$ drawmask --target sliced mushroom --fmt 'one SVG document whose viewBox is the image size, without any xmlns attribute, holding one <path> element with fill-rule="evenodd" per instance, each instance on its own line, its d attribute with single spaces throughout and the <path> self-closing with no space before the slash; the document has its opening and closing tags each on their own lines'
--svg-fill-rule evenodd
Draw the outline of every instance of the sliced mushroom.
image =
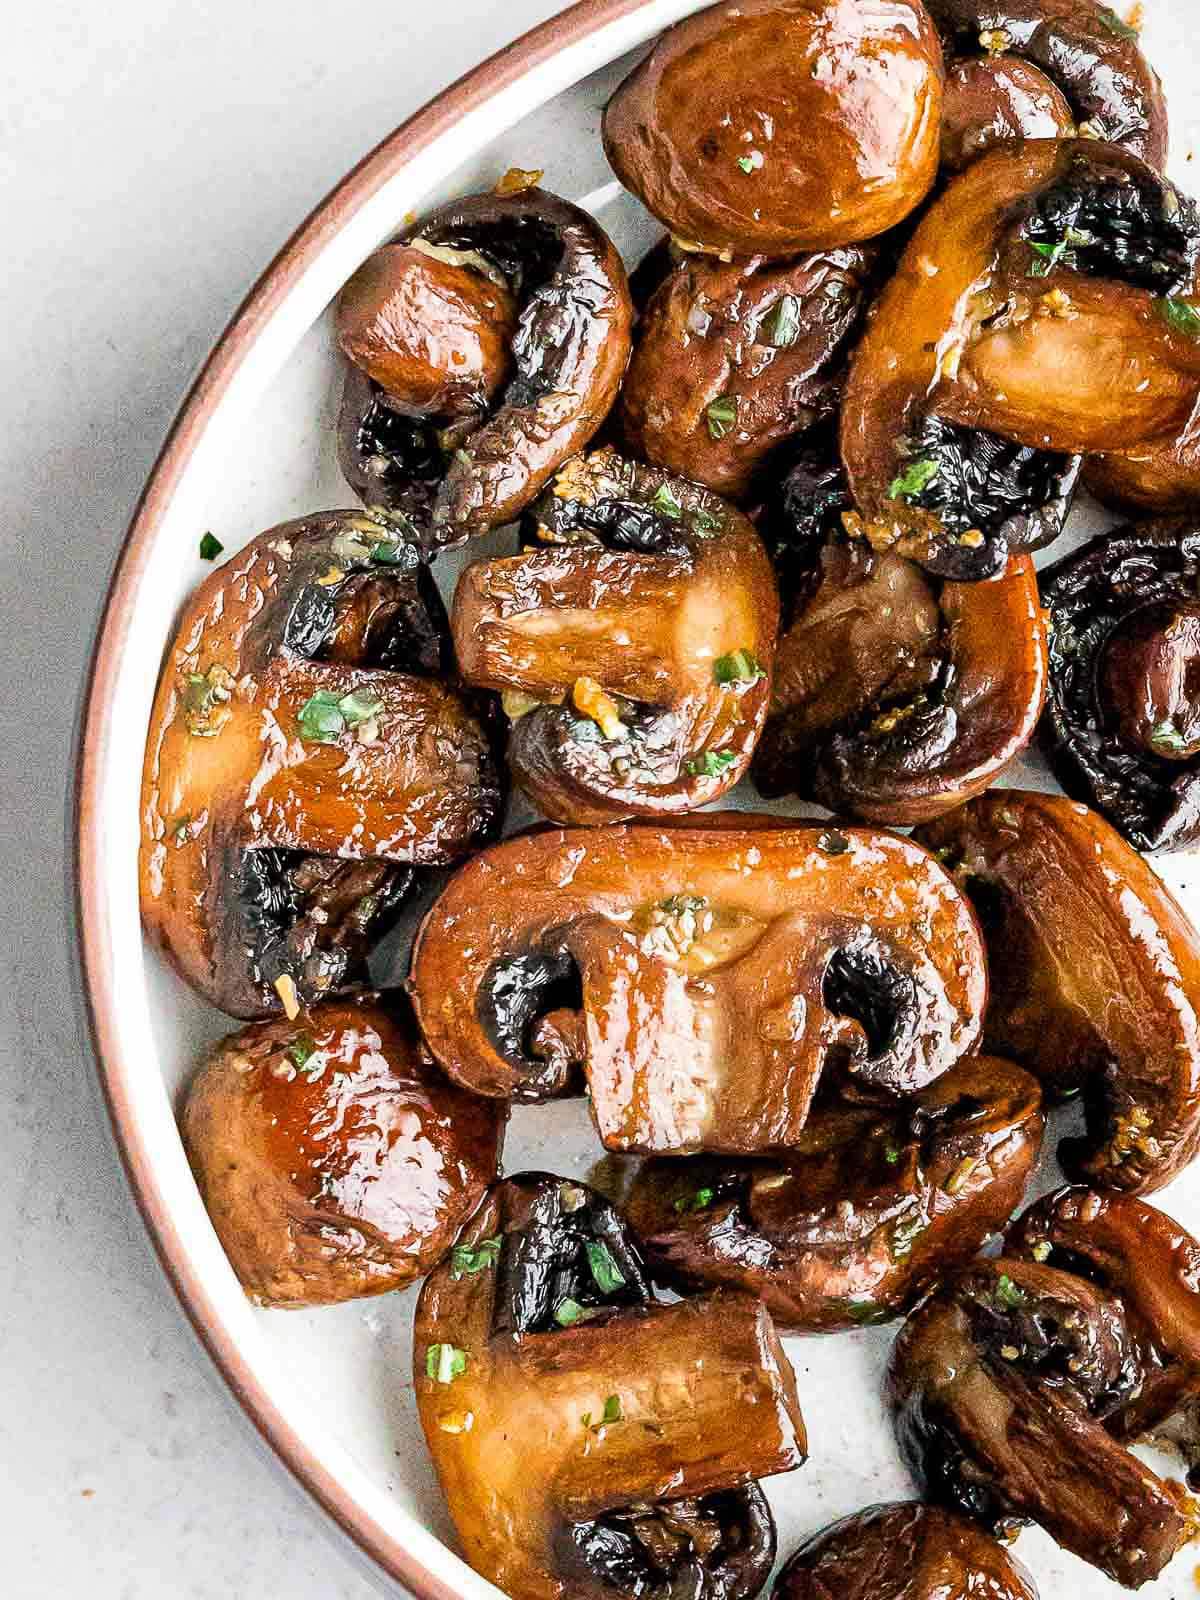
<svg viewBox="0 0 1200 1600">
<path fill-rule="evenodd" d="M 414 1386 L 423 1430 L 467 1559 L 476 1570 L 511 1596 L 600 1600 L 620 1593 L 641 1600 L 752 1600 L 769 1573 L 775 1550 L 774 1524 L 756 1478 L 800 1467 L 807 1447 L 792 1372 L 765 1309 L 746 1296 L 723 1294 L 669 1305 L 653 1300 L 635 1245 L 615 1212 L 591 1189 L 543 1174 L 526 1174 L 497 1185 L 462 1235 L 451 1259 L 427 1279 L 418 1302 L 414 1333 Z"/>
<path fill-rule="evenodd" d="M 616 396 L 630 355 L 632 310 L 626 273 L 615 247 L 591 215 L 540 188 L 503 186 L 444 206 L 371 258 L 344 291 L 339 313 L 342 344 L 350 358 L 339 426 L 339 456 L 345 477 L 368 506 L 428 555 L 515 520 L 565 461 L 586 445 L 604 421 Z"/>
<path fill-rule="evenodd" d="M 1195 207 L 1134 155 L 1090 140 L 1036 141 L 996 148 L 952 183 L 923 218 L 852 359 L 842 414 L 841 448 L 857 510 L 856 528 L 874 544 L 928 563 L 960 535 L 962 510 L 953 491 L 977 429 L 1034 450 L 1073 453 L 1125 449 L 1180 432 L 1200 394 L 1200 343 L 1191 333 L 1187 295 L 1193 282 L 1200 235 Z M 993 529 L 984 494 L 973 530 L 988 538 Z"/>
<path fill-rule="evenodd" d="M 1146 514 L 1169 516 L 1190 513 L 1200 502 L 1200 437 L 1196 436 L 1190 420 L 1181 436 L 1164 442 L 1148 444 L 1133 452 L 1092 456 L 1086 464 L 1085 481 L 1089 490 L 1108 506 L 1137 515 Z"/>
<path fill-rule="evenodd" d="M 830 1106 L 815 1111 L 793 1156 L 784 1164 L 732 1164 L 704 1158 L 651 1161 L 640 1169 L 628 1197 L 627 1212 L 658 1278 L 679 1287 L 737 1287 L 761 1299 L 781 1327 L 811 1334 L 885 1322 L 907 1310 L 943 1273 L 972 1259 L 988 1236 L 1002 1230 L 1020 1200 L 1041 1146 L 1044 1123 L 1039 1086 L 1026 1072 L 993 1058 L 970 1058 L 898 1108 Z"/>
<path fill-rule="evenodd" d="M 462 574 L 454 600 L 452 628 L 462 675 L 471 684 L 501 691 L 514 722 L 508 754 L 514 776 L 544 814 L 558 820 L 588 824 L 633 815 L 652 816 L 690 811 L 726 792 L 745 772 L 766 712 L 778 609 L 770 562 L 752 525 L 734 509 L 688 481 L 619 458 L 607 449 L 569 465 L 539 508 L 538 544 L 516 556 L 475 563 Z"/>
<path fill-rule="evenodd" d="M 1031 741 L 1042 709 L 1046 683 L 1046 641 L 1030 557 L 1012 556 L 1003 576 L 983 582 L 937 584 L 901 555 L 876 555 L 865 545 L 834 544 L 822 551 L 820 581 L 811 601 L 779 642 L 768 720 L 754 759 L 754 781 L 762 794 L 772 797 L 793 792 L 865 820 L 902 826 L 927 821 L 985 789 Z"/>
<path fill-rule="evenodd" d="M 604 150 L 620 181 L 681 240 L 730 255 L 785 255 L 840 246 L 877 236 L 899 222 L 924 198 L 936 175 L 943 72 L 938 36 L 923 6 L 914 0 L 851 7 L 838 0 L 740 0 L 707 8 L 670 28 L 615 94 L 604 113 Z"/>
<path fill-rule="evenodd" d="M 1042 598 L 1050 616 L 1050 690 L 1042 732 L 1047 754 L 1066 792 L 1093 805 L 1140 850 L 1180 849 L 1200 837 L 1200 556 L 1200 534 L 1193 518 L 1126 528 L 1096 538 L 1041 575 Z"/>
<path fill-rule="evenodd" d="M 633 359 L 622 393 L 619 422 L 631 454 L 696 481 L 737 502 L 746 497 L 767 460 L 782 442 L 800 433 L 833 409 L 847 340 L 859 322 L 871 257 L 861 249 L 850 248 L 805 255 L 775 264 L 756 257 L 726 265 L 700 256 L 685 257 L 658 287 L 640 321 Z"/>
<path fill-rule="evenodd" d="M 1144 1438 L 1179 1453 L 1188 1464 L 1190 1487 L 1200 1487 L 1200 1245 L 1171 1218 L 1134 1197 L 1078 1188 L 1061 1190 L 1036 1203 L 1010 1228 L 1007 1248 L 1013 1253 L 1084 1275 L 1120 1296 L 1131 1322 L 1136 1324 L 1145 1355 L 1140 1385 L 1127 1406 L 1107 1417 L 1106 1424 L 1115 1437 L 1131 1442 Z"/>
<path fill-rule="evenodd" d="M 415 946 L 410 984 L 426 1041 L 452 1077 L 477 1093 L 535 1100 L 571 1087 L 570 1066 L 584 1067 L 600 1138 L 612 1152 L 753 1154 L 796 1146 L 820 1082 L 880 1098 L 916 1093 L 946 1072 L 979 1038 L 986 982 L 979 938 L 969 906 L 934 860 L 904 838 L 872 830 L 790 825 L 730 814 L 670 828 L 641 826 L 545 831 L 514 839 L 482 853 L 456 875 L 426 918 Z M 549 1026 L 550 1044 L 543 1043 L 538 1018 Z"/>
<path fill-rule="evenodd" d="M 1166 1184 L 1194 1158 L 1200 1146 L 1200 938 L 1154 872 L 1099 816 L 1061 797 L 1009 790 L 988 795 L 920 830 L 919 840 L 939 854 L 975 903 L 987 941 L 991 987 L 986 1030 L 987 1047 L 1024 1064 L 1055 1095 L 1083 1094 L 1087 1136 L 1060 1144 L 1058 1158 L 1069 1175 L 1129 1193 L 1148 1193 Z"/>
<path fill-rule="evenodd" d="M 258 1304 L 288 1307 L 324 1304 L 401 1289 L 436 1265 L 494 1180 L 505 1119 L 498 1108 L 462 1091 L 443 1077 L 419 1043 L 408 1007 L 396 997 L 365 996 L 318 1005 L 302 1023 L 260 1022 L 224 1039 L 211 1052 L 190 1088 L 181 1123 L 188 1154 L 215 1230 L 243 1287 Z"/>
<path fill-rule="evenodd" d="M 875 1506 L 837 1522 L 808 1539 L 785 1564 L 771 1593 L 775 1600 L 918 1600 L 1039 1600 L 1032 1580 L 1014 1559 L 971 1521 L 938 1508 L 912 1502 Z"/>
<path fill-rule="evenodd" d="M 264 534 L 206 580 L 185 607 L 160 680 L 148 737 L 142 788 L 141 903 L 144 926 L 192 986 L 219 1008 L 248 1019 L 298 1007 L 365 980 L 365 956 L 405 898 L 414 867 L 450 863 L 496 832 L 502 808 L 502 780 L 484 724 L 458 689 L 432 679 L 448 659 L 446 619 L 428 573 L 418 570 L 415 554 L 377 523 L 353 513 L 328 513 L 288 523 Z"/>
<path fill-rule="evenodd" d="M 1128 1588 L 1136 1588 L 1156 1577 L 1182 1546 L 1200 1533 L 1194 1505 L 1176 1484 L 1161 1480 L 1111 1435 L 1105 1422 L 1135 1398 L 1147 1357 L 1120 1297 L 1069 1272 L 1008 1256 L 978 1263 L 949 1282 L 911 1316 L 894 1346 L 888 1384 L 902 1454 L 932 1501 L 966 1512 L 1000 1533 L 1034 1520 L 1060 1544 Z"/>
<path fill-rule="evenodd" d="M 1168 141 L 1167 109 L 1160 81 L 1140 49 L 1137 31 L 1110 8 L 1091 0 L 928 0 L 925 5 L 942 31 L 948 59 L 947 109 L 966 120 L 954 89 L 964 71 L 989 78 L 993 91 L 980 105 L 976 127 L 987 133 L 987 100 L 1002 113 L 993 137 L 1049 137 L 1076 131 L 1121 146 L 1159 170 L 1165 167 Z"/>
</svg>

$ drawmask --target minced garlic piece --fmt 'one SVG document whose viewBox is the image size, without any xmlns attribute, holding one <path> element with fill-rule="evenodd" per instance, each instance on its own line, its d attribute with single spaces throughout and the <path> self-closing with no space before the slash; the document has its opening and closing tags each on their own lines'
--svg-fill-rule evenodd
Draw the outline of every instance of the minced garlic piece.
<svg viewBox="0 0 1200 1600">
<path fill-rule="evenodd" d="M 283 974 L 274 981 L 274 988 L 278 994 L 288 1020 L 293 1021 L 297 1019 L 301 1010 L 295 983 L 292 977 L 288 974 Z"/>
<path fill-rule="evenodd" d="M 575 681 L 572 693 L 573 703 L 580 712 L 597 723 L 606 739 L 617 739 L 623 734 L 624 727 L 615 702 L 595 679 L 583 675 Z"/>
<path fill-rule="evenodd" d="M 544 169 L 523 169 L 513 166 L 496 183 L 493 191 L 497 196 L 506 197 L 518 195 L 538 186 L 544 175 Z"/>
</svg>

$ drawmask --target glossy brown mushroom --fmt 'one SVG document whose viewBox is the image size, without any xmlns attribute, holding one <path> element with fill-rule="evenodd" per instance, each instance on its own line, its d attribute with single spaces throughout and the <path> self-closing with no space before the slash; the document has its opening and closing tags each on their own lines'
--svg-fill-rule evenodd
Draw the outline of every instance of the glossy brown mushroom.
<svg viewBox="0 0 1200 1600">
<path fill-rule="evenodd" d="M 862 250 L 849 247 L 772 262 L 756 257 L 727 264 L 696 255 L 685 257 L 658 288 L 640 320 L 634 354 L 620 400 L 619 423 L 630 454 L 694 480 L 735 501 L 743 500 L 776 447 L 833 409 L 847 341 L 859 322 L 871 257 Z"/>
<path fill-rule="evenodd" d="M 1033 564 L 1027 555 L 1010 556 L 1004 574 L 981 582 L 941 583 L 898 553 L 875 553 L 863 540 L 824 545 L 810 593 L 778 644 L 767 722 L 752 765 L 755 784 L 766 797 L 795 793 L 864 820 L 901 826 L 925 822 L 986 789 L 1032 740 L 1044 702 L 1047 673 L 1046 640 Z"/>
<path fill-rule="evenodd" d="M 606 450 L 570 464 L 538 507 L 538 544 L 515 556 L 479 562 L 464 570 L 455 594 L 452 628 L 460 669 L 467 683 L 506 693 L 504 704 L 514 719 L 508 754 L 514 777 L 546 816 L 585 825 L 623 817 L 679 814 L 717 798 L 744 775 L 767 710 L 778 608 L 771 566 L 756 531 L 738 511 L 690 482 L 620 458 Z"/>
<path fill-rule="evenodd" d="M 1162 1480 L 1112 1436 L 1107 1423 L 1135 1398 L 1146 1368 L 1138 1331 L 1119 1296 L 1068 1271 L 1008 1256 L 977 1263 L 953 1278 L 912 1314 L 895 1343 L 887 1381 L 901 1452 L 929 1499 L 969 1514 L 1001 1534 L 1029 1521 L 1037 1522 L 1061 1545 L 1130 1589 L 1152 1580 L 1200 1530 L 1194 1505 L 1177 1484 Z"/>
<path fill-rule="evenodd" d="M 1107 506 L 1134 514 L 1177 515 L 1192 512 L 1200 503 L 1200 437 L 1195 436 L 1189 418 L 1189 425 L 1182 436 L 1165 442 L 1148 444 L 1133 452 L 1095 455 L 1085 464 L 1085 482 L 1090 491 Z"/>
<path fill-rule="evenodd" d="M 1003 1229 L 1020 1200 L 1040 1149 L 1044 1125 L 1039 1087 L 1025 1071 L 992 1058 L 970 1058 L 896 1109 L 839 1105 L 815 1111 L 794 1154 L 786 1164 L 734 1164 L 703 1158 L 646 1162 L 635 1178 L 625 1207 L 657 1277 L 678 1287 L 737 1287 L 761 1298 L 781 1328 L 810 1333 L 881 1323 L 904 1313 L 942 1274 L 972 1259 L 988 1236 Z"/>
<path fill-rule="evenodd" d="M 868 7 L 839 0 L 741 0 L 709 7 L 670 28 L 614 95 L 604 114 L 604 150 L 619 179 L 679 238 L 716 251 L 777 256 L 835 247 L 878 236 L 899 222 L 923 199 L 935 178 L 942 97 L 942 58 L 936 31 L 919 0 L 880 0 Z"/>
<path fill-rule="evenodd" d="M 1039 576 L 1050 627 L 1050 688 L 1041 739 L 1057 776 L 1069 795 L 1092 804 L 1141 851 L 1182 849 L 1200 836 L 1200 729 L 1197 712 L 1200 677 L 1200 535 L 1192 518 L 1130 526 L 1093 539 Z"/>
<path fill-rule="evenodd" d="M 1070 103 L 1050 78 L 1030 63 L 1016 56 L 1004 54 L 978 57 L 959 61 L 947 71 L 941 135 L 942 169 L 953 174 L 963 169 L 994 145 L 1016 139 L 1049 139 L 1075 136 L 1076 128 Z"/>
<path fill-rule="evenodd" d="M 1008 1230 L 1008 1252 L 1085 1275 L 1119 1296 L 1142 1344 L 1142 1380 L 1127 1405 L 1107 1418 L 1108 1430 L 1124 1441 L 1147 1439 L 1181 1456 L 1188 1466 L 1190 1487 L 1200 1487 L 1200 1244 L 1169 1216 L 1130 1196 L 1070 1187 L 1038 1201 Z"/>
<path fill-rule="evenodd" d="M 1200 939 L 1175 900 L 1146 863 L 1097 814 L 1062 797 L 1009 790 L 991 793 L 921 829 L 918 838 L 944 860 L 976 905 L 987 942 L 991 988 L 985 1036 L 988 1048 L 1023 1063 L 1053 1095 L 1083 1094 L 1087 1137 L 1065 1141 L 1057 1152 L 1067 1174 L 1129 1193 L 1150 1193 L 1181 1172 L 1200 1147 Z"/>
<path fill-rule="evenodd" d="M 147 741 L 141 804 L 140 892 L 143 926 L 188 982 L 212 1003 L 238 1017 L 260 1017 L 325 997 L 365 978 L 365 956 L 406 894 L 414 867 L 453 862 L 496 831 L 502 807 L 502 782 L 488 734 L 471 704 L 442 675 L 448 658 L 445 616 L 427 573 L 387 530 L 360 515 L 330 512 L 283 525 L 258 537 L 205 581 L 184 607 L 159 683 Z"/>
<path fill-rule="evenodd" d="M 422 1427 L 466 1557 L 477 1572 L 520 1600 L 605 1599 L 621 1594 L 655 1600 L 686 1593 L 698 1600 L 752 1600 L 769 1573 L 775 1550 L 774 1524 L 755 1479 L 801 1466 L 807 1446 L 792 1372 L 765 1309 L 746 1296 L 723 1294 L 669 1305 L 654 1301 L 633 1242 L 616 1214 L 593 1190 L 543 1174 L 526 1174 L 497 1185 L 463 1234 L 450 1262 L 435 1270 L 421 1290 L 414 1327 L 414 1386 Z"/>
<path fill-rule="evenodd" d="M 633 312 L 624 265 L 601 226 L 581 208 L 536 187 L 511 187 L 449 203 L 409 229 L 382 260 L 374 256 L 349 287 L 342 308 L 343 342 L 351 356 L 339 425 L 339 460 L 351 486 L 370 508 L 428 555 L 516 519 L 564 462 L 586 445 L 608 416 L 628 364 Z M 411 263 L 415 253 L 450 270 L 460 308 L 448 337 L 443 309 L 428 306 L 430 267 L 421 269 L 420 293 L 411 295 L 401 330 L 389 326 L 397 262 Z M 455 356 L 466 351 L 476 374 L 463 392 Z M 373 373 L 400 384 L 394 399 Z M 392 345 L 404 353 L 400 372 L 394 372 Z M 492 289 L 498 290 L 495 311 L 483 314 Z M 388 346 L 388 360 L 381 362 L 380 343 Z"/>
<path fill-rule="evenodd" d="M 258 1304 L 289 1307 L 325 1304 L 402 1289 L 437 1264 L 495 1179 L 504 1120 L 499 1108 L 466 1093 L 444 1078 L 420 1044 L 406 1003 L 368 995 L 319 1005 L 301 1022 L 273 1021 L 254 1024 L 218 1043 L 191 1084 L 180 1122 L 189 1158 L 215 1230 L 243 1287 Z"/>
<path fill-rule="evenodd" d="M 910 1502 L 875 1506 L 837 1522 L 809 1538 L 786 1562 L 773 1587 L 772 1600 L 1038 1600 L 1037 1590 L 1028 1574 L 998 1543 L 965 1518 L 935 1507 Z"/>
<path fill-rule="evenodd" d="M 858 514 L 856 528 L 874 544 L 928 563 L 948 540 L 962 536 L 953 487 L 963 473 L 964 435 L 980 429 L 1031 449 L 1078 453 L 1127 448 L 1179 432 L 1200 396 L 1200 348 L 1176 299 L 1190 290 L 1200 238 L 1194 206 L 1133 155 L 1091 140 L 1030 141 L 990 151 L 950 185 L 923 218 L 853 357 L 842 411 L 841 448 Z M 986 493 L 972 532 L 988 533 Z"/>
<path fill-rule="evenodd" d="M 942 31 L 948 60 L 947 105 L 953 105 L 956 81 L 963 70 L 990 78 L 996 103 L 1004 106 L 1003 121 L 995 132 L 1025 138 L 1051 137 L 1073 131 L 1072 123 L 1089 137 L 1118 144 L 1160 170 L 1166 165 L 1168 137 L 1167 109 L 1160 80 L 1141 50 L 1137 32 L 1114 9 L 1090 0 L 926 0 L 929 12 Z M 1052 117 L 1056 127 L 1043 127 L 1044 117 Z"/>
<path fill-rule="evenodd" d="M 845 1084 L 861 1095 L 911 1095 L 940 1077 L 978 1041 L 987 979 L 970 907 L 934 860 L 906 839 L 873 830 L 793 825 L 721 813 L 671 828 L 642 825 L 547 831 L 516 838 L 482 853 L 456 875 L 425 919 L 415 946 L 410 984 L 425 1039 L 451 1076 L 477 1093 L 535 1100 L 571 1086 L 571 1068 L 584 1067 L 598 1133 L 608 1149 L 621 1152 L 754 1154 L 796 1146 L 818 1086 Z"/>
</svg>

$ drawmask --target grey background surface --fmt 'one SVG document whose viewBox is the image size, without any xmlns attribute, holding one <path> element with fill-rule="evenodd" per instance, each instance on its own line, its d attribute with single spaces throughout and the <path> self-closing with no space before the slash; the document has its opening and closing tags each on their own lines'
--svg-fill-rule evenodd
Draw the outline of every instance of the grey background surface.
<svg viewBox="0 0 1200 1600">
<path fill-rule="evenodd" d="M 299 221 L 358 158 L 439 88 L 560 6 L 556 0 L 459 0 L 440 8 L 412 0 L 114 0 L 105 5 L 53 0 L 9 14 L 0 59 L 0 305 L 0 476 L 2 511 L 0 845 L 0 1059 L 5 1069 L 0 1144 L 0 1524 L 6 1532 L 0 1591 L 7 1600 L 184 1600 L 357 1600 L 378 1592 L 253 1440 L 188 1331 L 150 1253 L 124 1184 L 76 1028 L 65 930 L 64 815 L 77 690 L 108 571 L 137 495 L 192 374 L 250 284 Z"/>
</svg>

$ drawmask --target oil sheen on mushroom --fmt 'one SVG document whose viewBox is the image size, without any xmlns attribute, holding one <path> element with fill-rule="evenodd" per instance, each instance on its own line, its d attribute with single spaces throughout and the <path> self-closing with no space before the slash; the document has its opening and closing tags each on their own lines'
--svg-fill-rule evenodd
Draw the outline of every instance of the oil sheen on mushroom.
<svg viewBox="0 0 1200 1600">
<path fill-rule="evenodd" d="M 412 551 L 376 522 L 354 513 L 327 513 L 283 525 L 260 536 L 206 580 L 185 607 L 163 668 L 148 735 L 142 788 L 141 907 L 145 929 L 192 986 L 219 1008 L 246 1019 L 288 1011 L 364 982 L 366 955 L 399 909 L 416 868 L 453 862 L 497 830 L 504 783 L 480 709 L 445 677 L 449 659 L 447 624 L 436 591 Z"/>
<path fill-rule="evenodd" d="M 951 544 L 988 542 L 988 516 L 961 531 L 961 496 L 952 493 L 968 436 L 979 429 L 1031 450 L 1076 454 L 1135 447 L 1153 439 L 1177 437 L 1200 396 L 1200 320 L 1188 303 L 1200 239 L 1195 206 L 1128 151 L 1086 140 L 1031 140 L 994 149 L 952 182 L 925 215 L 885 290 L 851 363 L 841 421 L 841 447 L 856 508 L 855 529 L 877 549 L 893 549 L 930 565 Z"/>
<path fill-rule="evenodd" d="M 679 240 L 733 256 L 782 256 L 845 245 L 877 236 L 898 223 L 923 200 L 936 174 L 943 77 L 941 52 L 934 24 L 918 0 L 876 0 L 869 6 L 844 4 L 842 0 L 740 0 L 707 8 L 670 28 L 610 100 L 602 123 L 605 150 L 617 176 Z"/>
<path fill-rule="evenodd" d="M 800 1142 L 819 1085 L 886 1100 L 922 1091 L 976 1047 L 987 985 L 975 919 L 965 899 L 934 860 L 903 837 L 867 829 L 793 825 L 719 812 L 670 828 L 645 824 L 531 833 L 487 850 L 458 872 L 425 919 L 415 947 L 410 985 L 425 1038 L 449 1075 L 478 1094 L 537 1099 L 569 1088 L 582 1066 L 600 1139 L 613 1152 L 751 1154 L 792 1149 Z"/>
<path fill-rule="evenodd" d="M 569 464 L 537 509 L 536 544 L 515 556 L 475 563 L 462 574 L 454 599 L 452 629 L 461 671 L 468 683 L 501 692 L 514 723 L 507 753 L 514 777 L 543 813 L 557 820 L 588 824 L 624 817 L 679 814 L 718 798 L 744 774 L 767 710 L 778 606 L 771 566 L 756 531 L 738 511 L 690 482 L 619 458 L 607 449 Z"/>
<path fill-rule="evenodd" d="M 1195 1158 L 1200 1142 L 1200 938 L 1156 874 L 1098 815 L 1062 797 L 1008 790 L 991 793 L 919 831 L 919 839 L 938 854 L 974 901 L 987 943 L 991 987 L 985 1036 L 988 1048 L 1026 1065 L 1052 1097 L 1082 1096 L 1087 1134 L 1060 1143 L 1058 1157 L 1068 1175 L 1128 1193 L 1148 1193 L 1165 1185 Z"/>
<path fill-rule="evenodd" d="M 871 260 L 869 253 L 854 247 L 803 255 L 774 263 L 755 257 L 726 264 L 699 255 L 686 256 L 663 280 L 640 319 L 633 358 L 620 400 L 619 423 L 630 454 L 695 480 L 734 501 L 743 502 L 776 449 L 833 410 L 848 340 L 859 323 Z"/>
<path fill-rule="evenodd" d="M 343 293 L 338 319 L 342 345 L 350 359 L 339 426 L 339 456 L 346 479 L 367 505 L 428 556 L 516 519 L 563 463 L 592 439 L 611 409 L 630 357 L 632 310 L 624 265 L 604 231 L 587 212 L 535 186 L 502 184 L 495 191 L 452 202 L 436 211 L 368 260 Z"/>
<path fill-rule="evenodd" d="M 414 1387 L 422 1427 L 467 1559 L 478 1573 L 520 1600 L 675 1600 L 753 1600 L 770 1572 L 775 1552 L 774 1522 L 756 1479 L 802 1466 L 807 1445 L 793 1375 L 765 1309 L 748 1296 L 723 1293 L 668 1305 L 653 1297 L 636 1245 L 617 1214 L 594 1190 L 546 1174 L 530 1173 L 499 1183 L 420 1293 L 414 1327 Z"/>
<path fill-rule="evenodd" d="M 878 1505 L 845 1518 L 809 1538 L 786 1562 L 773 1587 L 772 1600 L 1039 1600 L 1032 1579 L 1016 1561 L 972 1521 L 941 1508 L 909 1502 Z"/>
<path fill-rule="evenodd" d="M 1167 110 L 1160 80 L 1140 49 L 1137 33 L 1114 9 L 1089 0 L 926 0 L 927 9 L 942 32 L 948 71 L 942 153 L 950 132 L 951 159 L 962 165 L 998 139 L 1056 137 L 1075 133 L 1121 146 L 1161 171 L 1166 165 L 1168 134 Z"/>
<path fill-rule="evenodd" d="M 409 1009 L 398 997 L 365 996 L 318 1005 L 302 1022 L 272 1021 L 253 1024 L 215 1045 L 190 1087 L 181 1122 L 188 1155 L 212 1223 L 245 1290 L 259 1304 L 290 1307 L 331 1303 L 403 1289 L 441 1259 L 495 1177 L 504 1119 L 496 1107 L 448 1083 L 419 1043 Z"/>
<path fill-rule="evenodd" d="M 902 1314 L 945 1272 L 972 1259 L 988 1236 L 1002 1229 L 1018 1204 L 1039 1152 L 1044 1128 L 1040 1089 L 1031 1075 L 1000 1060 L 972 1057 L 896 1108 L 831 1103 L 815 1111 L 787 1163 L 733 1163 L 705 1157 L 650 1161 L 638 1171 L 625 1207 L 658 1280 L 683 1288 L 736 1286 L 762 1299 L 781 1328 L 804 1333 L 827 1332 L 880 1323 Z"/>
<path fill-rule="evenodd" d="M 887 1384 L 902 1455 L 930 1500 L 969 1515 L 1000 1535 L 1035 1521 L 1058 1543 L 1124 1586 L 1135 1589 L 1157 1577 L 1174 1555 L 1200 1532 L 1196 1507 L 1178 1483 L 1161 1479 L 1126 1448 L 1120 1424 L 1155 1365 L 1155 1353 L 1144 1344 L 1141 1318 L 1123 1297 L 1091 1279 L 1043 1262 L 1007 1255 L 979 1262 L 949 1280 L 911 1315 L 894 1347 Z"/>
<path fill-rule="evenodd" d="M 1041 733 L 1048 757 L 1066 792 L 1098 809 L 1138 850 L 1180 850 L 1200 836 L 1200 531 L 1190 518 L 1128 527 L 1094 539 L 1041 575 L 1042 597 L 1050 618 L 1050 690 Z"/>
</svg>

